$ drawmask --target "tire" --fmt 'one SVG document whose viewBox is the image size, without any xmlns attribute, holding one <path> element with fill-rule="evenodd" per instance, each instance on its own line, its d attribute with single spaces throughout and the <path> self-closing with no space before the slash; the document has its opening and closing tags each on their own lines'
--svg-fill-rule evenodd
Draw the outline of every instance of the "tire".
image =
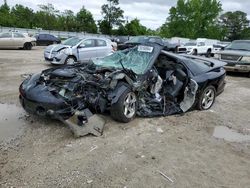
<svg viewBox="0 0 250 188">
<path fill-rule="evenodd" d="M 132 90 L 128 88 L 124 92 L 120 97 L 116 103 L 112 105 L 110 111 L 111 117 L 115 120 L 120 122 L 127 123 L 134 119 L 136 115 L 137 107 L 137 99 L 136 95 Z"/>
<path fill-rule="evenodd" d="M 200 110 L 206 110 L 210 109 L 213 105 L 215 101 L 216 93 L 215 87 L 214 87 L 210 85 L 211 86 L 207 86 L 201 93 L 198 98 L 197 108 Z"/>
<path fill-rule="evenodd" d="M 25 43 L 23 47 L 24 50 L 31 50 L 32 48 L 32 44 L 30 43 Z"/>
<path fill-rule="evenodd" d="M 211 51 L 211 49 L 208 49 L 206 55 L 206 57 L 210 58 L 212 56 Z"/>
<path fill-rule="evenodd" d="M 65 61 L 64 64 L 67 65 L 72 65 L 77 63 L 77 61 L 75 57 L 73 56 L 68 56 Z"/>
<path fill-rule="evenodd" d="M 192 55 L 198 55 L 197 49 L 194 49 Z"/>
</svg>

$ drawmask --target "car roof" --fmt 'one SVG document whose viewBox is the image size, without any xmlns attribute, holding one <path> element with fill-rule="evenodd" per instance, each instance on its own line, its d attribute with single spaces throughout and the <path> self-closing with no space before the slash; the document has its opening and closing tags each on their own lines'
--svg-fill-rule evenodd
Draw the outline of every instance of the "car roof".
<svg viewBox="0 0 250 188">
<path fill-rule="evenodd" d="M 89 36 L 84 37 L 80 37 L 74 36 L 76 37 L 70 37 L 73 38 L 79 38 L 80 40 L 91 39 L 98 39 L 102 40 L 111 41 L 110 39 L 101 37 L 87 37 Z"/>
</svg>

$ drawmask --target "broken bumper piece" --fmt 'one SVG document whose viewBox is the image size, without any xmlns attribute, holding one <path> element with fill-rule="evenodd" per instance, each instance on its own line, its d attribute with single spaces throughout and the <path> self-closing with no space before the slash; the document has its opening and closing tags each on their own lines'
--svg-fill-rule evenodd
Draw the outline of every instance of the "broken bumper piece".
<svg viewBox="0 0 250 188">
<path fill-rule="evenodd" d="M 76 112 L 73 116 L 66 120 L 62 119 L 60 119 L 61 121 L 69 127 L 75 136 L 76 137 L 81 137 L 90 134 L 97 136 L 101 136 L 103 132 L 103 129 L 105 124 L 105 120 L 101 117 L 99 115 L 93 114 L 91 113 L 89 109 L 86 109 L 82 111 L 76 111 Z"/>
</svg>

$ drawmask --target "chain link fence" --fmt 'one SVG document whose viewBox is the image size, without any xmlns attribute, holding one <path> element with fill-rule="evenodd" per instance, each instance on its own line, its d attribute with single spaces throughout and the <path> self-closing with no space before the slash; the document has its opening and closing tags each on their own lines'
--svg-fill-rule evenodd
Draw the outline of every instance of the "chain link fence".
<svg viewBox="0 0 250 188">
<path fill-rule="evenodd" d="M 0 33 L 3 32 L 16 31 L 22 33 L 27 33 L 32 35 L 39 34 L 51 34 L 56 36 L 60 38 L 80 37 L 89 36 L 100 37 L 108 38 L 112 37 L 108 35 L 97 34 L 93 34 L 82 32 L 75 32 L 57 31 L 50 30 L 34 29 L 21 28 L 11 27 L 4 27 L 0 26 Z"/>
</svg>

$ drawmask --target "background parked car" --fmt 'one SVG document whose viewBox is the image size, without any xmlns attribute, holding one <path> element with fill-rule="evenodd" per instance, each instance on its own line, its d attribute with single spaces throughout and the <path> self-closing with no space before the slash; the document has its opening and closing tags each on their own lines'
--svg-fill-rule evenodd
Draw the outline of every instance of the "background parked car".
<svg viewBox="0 0 250 188">
<path fill-rule="evenodd" d="M 5 48 L 7 49 L 12 48 L 17 49 L 21 48 L 27 50 L 31 50 L 34 45 L 35 47 L 36 43 L 36 39 L 27 35 L 21 34 L 23 33 L 13 32 L 8 32 L 4 33 L 0 33 L 0 48 Z"/>
<path fill-rule="evenodd" d="M 213 45 L 213 48 L 212 53 L 214 54 L 219 51 L 222 50 L 232 42 L 225 42 L 222 41 L 218 42 L 219 43 Z"/>
<path fill-rule="evenodd" d="M 215 54 L 215 58 L 216 58 L 227 63 L 228 64 L 224 67 L 227 71 L 238 72 L 243 72 L 248 73 L 249 78 L 250 76 L 250 40 L 237 40 L 235 41 L 234 41 L 230 44 L 223 49 L 225 50 L 219 51 Z"/>
<path fill-rule="evenodd" d="M 47 46 L 53 44 L 57 44 L 61 43 L 61 40 L 55 36 L 50 34 L 39 34 L 35 36 L 35 37 L 37 41 L 37 43 L 36 41 L 37 46 Z"/>
<path fill-rule="evenodd" d="M 135 37 L 130 37 L 132 38 L 128 41 L 124 43 L 120 44 L 118 44 L 118 50 L 122 50 L 133 47 L 140 44 L 145 44 L 151 42 L 156 43 L 163 46 L 165 45 L 165 43 L 162 38 L 155 36 L 137 36 Z"/>
<path fill-rule="evenodd" d="M 84 38 L 74 37 L 63 41 L 62 44 L 52 45 L 48 46 L 45 50 L 44 53 L 44 57 L 46 61 L 48 61 L 52 64 L 74 64 L 77 62 L 87 62 L 91 59 L 104 57 L 112 53 L 113 51 L 111 43 L 112 42 L 108 39 L 102 38 L 88 37 Z"/>
<path fill-rule="evenodd" d="M 175 52 L 178 46 L 178 44 L 173 43 L 166 41 L 164 41 L 161 37 L 155 36 L 138 36 L 134 37 L 130 37 L 130 40 L 126 41 L 128 42 L 118 44 L 117 48 L 118 50 L 122 50 L 133 47 L 140 44 L 155 43 L 159 45 L 163 46 L 164 50 L 167 51 Z"/>
<path fill-rule="evenodd" d="M 197 40 L 188 42 L 184 46 L 180 46 L 178 49 L 178 53 L 185 53 L 191 55 L 207 55 L 205 56 L 209 57 L 213 56 L 212 49 L 213 51 L 213 45 L 219 42 L 218 41 L 218 40 L 209 39 L 203 38 L 198 38 Z"/>
</svg>

